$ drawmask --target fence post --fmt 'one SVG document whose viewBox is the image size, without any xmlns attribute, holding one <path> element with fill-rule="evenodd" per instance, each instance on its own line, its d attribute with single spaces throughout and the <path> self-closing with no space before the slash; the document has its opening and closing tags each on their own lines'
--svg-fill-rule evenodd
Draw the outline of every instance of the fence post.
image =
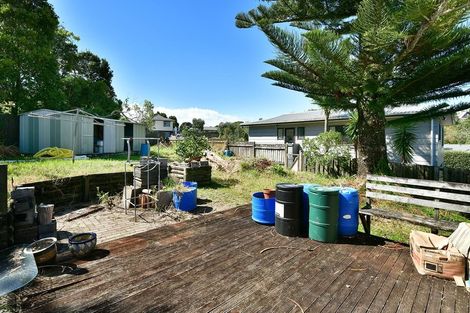
<svg viewBox="0 0 470 313">
<path fill-rule="evenodd" d="M 253 158 L 256 158 L 256 144 L 254 141 L 252 144 L 252 154 Z"/>
<path fill-rule="evenodd" d="M 288 161 L 288 144 L 285 144 L 285 151 L 284 155 L 285 159 L 284 161 L 285 165 L 286 170 L 287 169 L 289 168 Z"/>
<path fill-rule="evenodd" d="M 0 214 L 7 213 L 8 211 L 7 195 L 8 191 L 7 190 L 7 165 L 0 165 Z"/>
</svg>

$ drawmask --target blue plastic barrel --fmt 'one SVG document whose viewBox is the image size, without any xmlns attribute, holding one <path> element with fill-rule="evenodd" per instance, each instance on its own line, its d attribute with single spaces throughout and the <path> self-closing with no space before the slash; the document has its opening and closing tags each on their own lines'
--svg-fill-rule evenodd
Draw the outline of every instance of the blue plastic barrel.
<svg viewBox="0 0 470 313">
<path fill-rule="evenodd" d="M 257 222 L 262 224 L 273 225 L 275 224 L 275 199 L 274 197 L 267 199 L 264 198 L 263 192 L 257 192 L 252 194 L 252 219 Z"/>
<path fill-rule="evenodd" d="M 140 154 L 142 156 L 147 156 L 149 155 L 149 151 L 150 147 L 148 143 L 143 143 L 142 145 L 141 143 Z"/>
<path fill-rule="evenodd" d="M 182 192 L 183 193 L 174 191 L 173 194 L 173 202 L 176 209 L 184 211 L 193 211 L 197 206 L 197 182 L 183 182 L 183 186 L 189 189 L 188 191 Z"/>
<path fill-rule="evenodd" d="M 232 156 L 233 156 L 233 152 L 230 150 L 224 150 L 224 155 L 229 157 Z"/>
<path fill-rule="evenodd" d="M 359 199 L 359 194 L 357 190 L 353 188 L 341 188 L 339 192 L 339 211 L 338 228 L 338 232 L 339 236 L 347 237 L 357 236 L 358 226 Z"/>
<path fill-rule="evenodd" d="M 309 188 L 314 187 L 318 187 L 321 185 L 315 184 L 302 184 L 303 186 L 303 197 L 302 218 L 301 222 L 302 226 L 302 230 L 303 234 L 308 234 L 309 216 L 309 197 L 308 192 Z"/>
</svg>

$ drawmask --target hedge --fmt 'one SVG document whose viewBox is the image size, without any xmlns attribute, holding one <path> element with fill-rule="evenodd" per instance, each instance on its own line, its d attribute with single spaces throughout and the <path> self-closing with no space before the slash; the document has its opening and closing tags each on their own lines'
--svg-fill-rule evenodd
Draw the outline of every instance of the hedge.
<svg viewBox="0 0 470 313">
<path fill-rule="evenodd" d="M 445 151 L 444 154 L 444 163 L 446 167 L 453 168 L 465 169 L 470 170 L 470 152 L 454 151 Z"/>
</svg>

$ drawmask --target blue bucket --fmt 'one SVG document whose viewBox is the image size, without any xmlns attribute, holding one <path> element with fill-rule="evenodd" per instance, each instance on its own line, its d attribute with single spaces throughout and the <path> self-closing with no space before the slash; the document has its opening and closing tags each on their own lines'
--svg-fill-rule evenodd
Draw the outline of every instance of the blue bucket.
<svg viewBox="0 0 470 313">
<path fill-rule="evenodd" d="M 264 192 L 257 192 L 252 194 L 252 219 L 256 222 L 263 224 L 270 225 L 275 225 L 275 198 L 264 199 Z"/>
<path fill-rule="evenodd" d="M 142 156 L 148 156 L 149 154 L 150 145 L 147 143 L 143 143 L 142 145 L 141 143 L 140 154 Z"/>
<path fill-rule="evenodd" d="M 338 228 L 338 232 L 339 236 L 346 237 L 352 237 L 357 235 L 358 227 L 359 198 L 359 194 L 357 190 L 353 188 L 341 188 L 339 192 L 339 211 Z"/>
<path fill-rule="evenodd" d="M 224 150 L 224 156 L 229 156 L 227 157 L 233 156 L 233 152 L 230 150 Z"/>
<path fill-rule="evenodd" d="M 180 193 L 180 192 L 173 191 L 173 202 L 176 209 L 183 211 L 193 211 L 197 206 L 197 182 L 183 182 L 183 186 L 190 190 Z"/>
</svg>

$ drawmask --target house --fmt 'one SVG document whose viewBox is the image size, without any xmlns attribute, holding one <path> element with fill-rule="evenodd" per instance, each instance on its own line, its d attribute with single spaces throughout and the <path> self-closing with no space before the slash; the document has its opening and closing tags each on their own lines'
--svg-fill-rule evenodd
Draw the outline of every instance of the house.
<svg viewBox="0 0 470 313">
<path fill-rule="evenodd" d="M 204 135 L 208 138 L 217 138 L 219 136 L 218 129 L 219 128 L 215 127 L 204 126 L 203 131 Z"/>
<path fill-rule="evenodd" d="M 244 122 L 242 126 L 248 127 L 249 141 L 259 144 L 273 144 L 296 143 L 302 145 L 304 139 L 309 138 L 313 138 L 324 131 L 324 124 L 325 116 L 323 110 L 312 110 L 307 112 L 287 114 L 268 119 L 251 122 Z M 430 119 L 422 122 L 416 123 L 413 130 L 417 137 L 414 146 L 414 152 L 413 162 L 416 164 L 427 165 L 441 165 L 443 162 L 443 138 L 444 126 L 453 122 L 450 116 Z M 349 118 L 349 112 L 339 111 L 330 113 L 329 124 L 330 130 L 334 130 L 344 134 L 344 130 Z M 389 120 L 399 118 L 419 111 L 418 107 L 402 107 L 393 109 L 386 111 L 386 118 Z M 400 162 L 400 158 L 393 150 L 391 143 L 394 131 L 392 127 L 386 127 L 386 133 L 387 151 L 390 162 Z"/>
<path fill-rule="evenodd" d="M 98 117 L 81 110 L 80 109 L 64 112 L 46 109 L 40 109 L 33 111 L 24 113 L 20 115 L 19 128 L 19 148 L 21 153 L 28 154 L 33 154 L 44 148 L 51 147 L 57 147 L 70 149 L 74 151 L 76 155 L 85 154 L 116 153 L 127 151 L 127 145 L 123 137 L 136 137 L 140 138 L 145 137 L 145 126 L 140 124 L 113 119 Z M 139 151 L 140 146 L 145 140 L 133 140 L 132 147 L 132 151 Z"/>
<path fill-rule="evenodd" d="M 173 120 L 155 113 L 153 120 L 154 124 L 152 129 L 152 133 L 157 137 L 166 139 L 170 137 L 174 132 L 173 124 Z"/>
</svg>

